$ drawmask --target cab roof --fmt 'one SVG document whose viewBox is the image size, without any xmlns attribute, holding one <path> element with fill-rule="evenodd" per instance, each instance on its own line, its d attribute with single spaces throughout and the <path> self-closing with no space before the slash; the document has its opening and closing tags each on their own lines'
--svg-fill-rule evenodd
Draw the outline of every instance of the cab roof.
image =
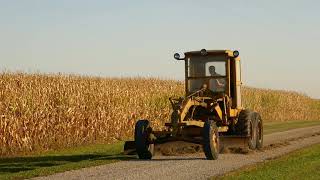
<svg viewBox="0 0 320 180">
<path fill-rule="evenodd" d="M 234 52 L 236 51 L 228 50 L 206 50 L 204 49 L 200 51 L 191 51 L 183 53 L 186 55 L 184 56 L 191 56 L 195 55 L 195 56 L 199 55 L 203 55 L 200 53 L 203 51 L 207 51 L 205 52 L 209 55 L 214 55 L 225 54 L 231 57 L 236 57 L 239 55 L 235 56 Z M 239 54 L 238 51 L 237 53 Z"/>
</svg>

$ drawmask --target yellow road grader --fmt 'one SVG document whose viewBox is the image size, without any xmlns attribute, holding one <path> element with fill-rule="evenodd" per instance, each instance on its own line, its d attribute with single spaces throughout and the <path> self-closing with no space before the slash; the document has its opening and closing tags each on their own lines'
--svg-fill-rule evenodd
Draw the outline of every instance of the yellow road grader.
<svg viewBox="0 0 320 180">
<path fill-rule="evenodd" d="M 174 141 L 184 141 L 203 145 L 202 146 L 207 160 L 216 160 L 220 151 L 224 148 L 230 146 L 244 146 L 250 149 L 261 149 L 263 145 L 263 123 L 259 113 L 243 108 L 241 100 L 241 67 L 239 53 L 238 51 L 224 50 L 207 50 L 203 49 L 198 51 L 185 52 L 182 58 L 179 53 L 174 54 L 174 59 L 184 61 L 185 67 L 185 96 L 178 98 L 169 98 L 172 106 L 172 112 L 170 121 L 165 124 L 165 130 L 161 131 L 154 131 L 151 126 L 149 120 L 137 120 L 135 127 L 134 141 L 129 141 L 125 143 L 124 150 L 135 149 L 140 159 L 151 159 L 154 153 L 154 145 Z"/>
</svg>

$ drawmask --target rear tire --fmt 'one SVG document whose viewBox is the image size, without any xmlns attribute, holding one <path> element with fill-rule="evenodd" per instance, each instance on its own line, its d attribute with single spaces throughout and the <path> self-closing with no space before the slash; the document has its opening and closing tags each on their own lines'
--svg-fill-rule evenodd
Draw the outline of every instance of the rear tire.
<svg viewBox="0 0 320 180">
<path fill-rule="evenodd" d="M 148 140 L 149 136 L 151 132 L 149 131 L 152 131 L 149 125 L 150 124 L 148 120 L 138 120 L 135 126 L 135 143 L 136 149 L 139 159 L 151 159 L 154 153 L 154 144 L 151 144 Z"/>
<path fill-rule="evenodd" d="M 249 149 L 253 149 L 252 150 L 256 149 L 257 145 L 257 126 L 256 119 L 255 115 L 256 113 L 250 110 L 242 110 L 239 115 L 238 120 L 238 121 L 235 127 L 236 131 L 237 134 L 243 136 L 248 136 L 249 138 L 248 143 Z"/>
<path fill-rule="evenodd" d="M 203 148 L 205 155 L 208 160 L 214 160 L 218 159 L 219 149 L 219 138 L 218 127 L 217 127 L 215 122 L 209 120 L 205 122 L 203 129 Z"/>
<path fill-rule="evenodd" d="M 261 150 L 263 146 L 263 122 L 259 113 L 255 113 L 256 115 L 256 125 L 257 123 L 256 127 L 258 128 L 256 128 L 257 134 L 256 132 L 257 137 L 256 142 L 256 148 L 259 150 Z"/>
</svg>

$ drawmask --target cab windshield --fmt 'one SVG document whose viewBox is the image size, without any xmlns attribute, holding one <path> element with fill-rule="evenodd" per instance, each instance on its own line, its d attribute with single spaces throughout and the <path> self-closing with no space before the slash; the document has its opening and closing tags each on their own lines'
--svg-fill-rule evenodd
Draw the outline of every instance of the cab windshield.
<svg viewBox="0 0 320 180">
<path fill-rule="evenodd" d="M 201 89 L 202 88 L 204 84 L 214 93 L 225 92 L 226 86 L 226 59 L 225 55 L 221 55 L 219 56 L 196 56 L 188 58 L 187 63 L 187 69 L 188 73 L 187 74 L 188 86 L 187 88 L 189 93 L 191 93 Z"/>
</svg>

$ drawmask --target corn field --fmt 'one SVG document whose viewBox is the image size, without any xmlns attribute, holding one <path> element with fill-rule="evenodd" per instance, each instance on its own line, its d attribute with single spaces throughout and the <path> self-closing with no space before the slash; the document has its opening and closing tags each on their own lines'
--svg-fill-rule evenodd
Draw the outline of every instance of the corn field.
<svg viewBox="0 0 320 180">
<path fill-rule="evenodd" d="M 168 98 L 174 96 L 182 96 L 184 92 L 183 82 L 178 81 L 147 78 L 104 78 L 57 74 L 53 75 L 16 73 L 0 73 L 0 156 L 6 156 L 26 154 L 95 143 L 109 143 L 132 137 L 135 122 L 139 119 L 150 119 L 154 127 L 160 128 L 164 122 L 169 121 L 170 111 L 170 106 Z M 306 96 L 293 92 L 278 91 L 249 88 L 243 88 L 243 100 L 244 106 L 260 112 L 265 121 L 312 120 L 320 120 L 320 104 L 318 100 L 314 100 Z"/>
</svg>

